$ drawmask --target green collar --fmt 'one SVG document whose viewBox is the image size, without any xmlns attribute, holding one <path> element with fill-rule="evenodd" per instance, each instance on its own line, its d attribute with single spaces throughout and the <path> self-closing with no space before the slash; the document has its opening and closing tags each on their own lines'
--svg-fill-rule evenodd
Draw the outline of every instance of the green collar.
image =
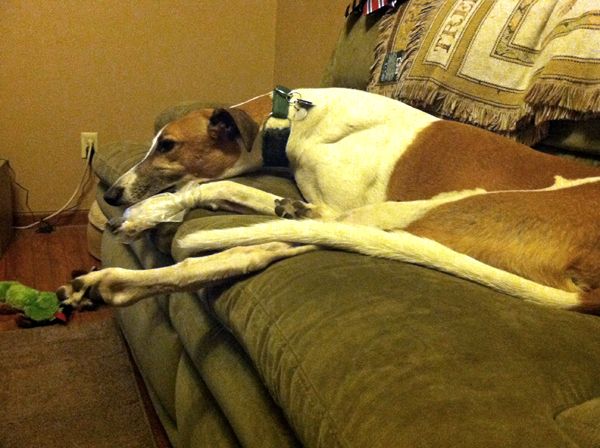
<svg viewBox="0 0 600 448">
<path fill-rule="evenodd" d="M 263 165 L 267 167 L 289 167 L 289 161 L 286 154 L 287 141 L 290 133 L 289 126 L 282 128 L 277 128 L 265 129 L 263 136 L 262 151 Z M 281 86 L 277 86 L 273 91 L 272 110 L 271 117 L 279 119 L 288 119 L 291 89 Z"/>
<path fill-rule="evenodd" d="M 302 120 L 310 109 L 315 105 L 312 102 L 301 99 L 299 94 L 284 86 L 277 86 L 273 91 L 273 101 L 271 117 L 274 118 L 288 120 L 288 125 L 284 127 L 265 129 L 263 137 L 262 151 L 263 159 L 263 165 L 271 167 L 285 167 L 289 166 L 289 162 L 286 152 L 287 143 L 290 133 L 291 123 L 297 119 Z M 290 106 L 293 106 L 293 114 L 290 118 Z"/>
</svg>

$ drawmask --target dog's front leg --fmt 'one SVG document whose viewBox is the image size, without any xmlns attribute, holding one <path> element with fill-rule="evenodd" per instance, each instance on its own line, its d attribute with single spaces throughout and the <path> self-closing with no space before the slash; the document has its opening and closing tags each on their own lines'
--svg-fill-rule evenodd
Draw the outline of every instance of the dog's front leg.
<svg viewBox="0 0 600 448">
<path fill-rule="evenodd" d="M 188 210 L 200 207 L 214 210 L 219 209 L 241 213 L 246 213 L 250 212 L 273 216 L 275 215 L 275 203 L 283 198 L 261 190 L 231 181 L 218 181 L 202 184 L 191 184 L 174 193 L 164 193 L 151 197 L 132 206 L 125 211 L 124 216 L 110 221 L 109 227 L 112 231 L 126 239 L 134 239 L 144 231 L 164 222 L 180 222 Z"/>
<path fill-rule="evenodd" d="M 340 214 L 333 209 L 323 204 L 318 205 L 291 198 L 283 198 L 275 200 L 275 206 L 274 213 L 281 218 L 298 220 L 305 219 L 316 219 L 326 221 L 331 221 L 336 219 Z"/>
<path fill-rule="evenodd" d="M 171 266 L 161 268 L 144 270 L 131 270 L 119 268 L 108 268 L 92 272 L 76 278 L 70 283 L 58 289 L 57 294 L 63 303 L 77 307 L 88 305 L 95 301 L 101 301 L 114 306 L 126 306 L 148 297 L 180 291 L 193 291 L 229 278 L 257 271 L 263 269 L 275 261 L 315 250 L 310 246 L 295 246 L 285 243 L 275 242 L 255 246 L 237 247 L 209 256 L 194 258 L 189 258 Z"/>
</svg>

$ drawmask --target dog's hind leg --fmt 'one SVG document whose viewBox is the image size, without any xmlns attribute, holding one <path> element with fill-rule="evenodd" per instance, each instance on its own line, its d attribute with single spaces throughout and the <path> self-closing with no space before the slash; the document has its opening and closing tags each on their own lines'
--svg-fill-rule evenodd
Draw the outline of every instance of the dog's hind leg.
<svg viewBox="0 0 600 448">
<path fill-rule="evenodd" d="M 528 300 L 561 308 L 571 308 L 580 304 L 579 293 L 566 291 L 543 285 L 506 271 L 493 267 L 427 238 L 420 237 L 401 230 L 393 232 L 387 232 L 377 228 L 361 225 L 313 220 L 294 221 L 286 220 L 277 220 L 246 227 L 201 231 L 190 234 L 178 241 L 175 249 L 180 256 L 195 254 L 199 252 L 234 246 L 262 244 L 274 241 L 325 246 L 378 257 L 419 264 L 430 267 L 481 283 L 499 291 Z"/>
<path fill-rule="evenodd" d="M 296 246 L 286 243 L 275 242 L 245 247 L 237 247 L 209 256 L 186 259 L 174 265 L 162 268 L 143 270 L 131 270 L 119 268 L 108 268 L 92 272 L 76 278 L 68 284 L 58 289 L 57 294 L 63 303 L 77 307 L 83 306 L 95 301 L 102 301 L 113 306 L 126 306 L 148 297 L 180 291 L 193 291 L 203 287 L 215 284 L 232 277 L 250 273 L 263 269 L 275 261 L 315 250 L 315 246 Z"/>
<path fill-rule="evenodd" d="M 176 192 L 160 194 L 149 198 L 132 206 L 126 210 L 122 218 L 118 218 L 109 222 L 109 228 L 115 233 L 126 239 L 134 239 L 144 231 L 164 222 L 175 221 L 181 221 L 186 212 L 194 208 L 206 208 L 214 210 L 218 209 L 243 213 L 257 213 L 262 215 L 275 216 L 275 202 L 284 198 L 261 190 L 231 181 L 217 181 L 203 184 L 191 184 Z"/>
</svg>

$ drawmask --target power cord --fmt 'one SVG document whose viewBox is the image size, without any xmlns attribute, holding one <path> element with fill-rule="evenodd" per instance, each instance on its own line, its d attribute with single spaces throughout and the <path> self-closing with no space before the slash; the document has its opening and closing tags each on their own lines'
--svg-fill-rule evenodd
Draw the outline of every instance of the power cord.
<svg viewBox="0 0 600 448">
<path fill-rule="evenodd" d="M 13 226 L 14 229 L 23 230 L 32 228 L 38 226 L 37 232 L 42 233 L 50 233 L 54 230 L 54 226 L 47 221 L 66 211 L 73 209 L 77 204 L 69 207 L 75 198 L 80 199 L 79 197 L 83 191 L 83 188 L 90 178 L 92 160 L 95 153 L 95 148 L 92 142 L 90 145 L 86 150 L 86 165 L 79 182 L 74 192 L 64 205 L 56 211 L 34 223 L 24 226 Z M 33 212 L 29 205 L 29 190 L 16 181 L 16 175 L 13 169 L 9 168 L 13 174 L 15 184 L 20 188 L 26 192 L 26 206 L 30 214 L 33 216 Z"/>
</svg>

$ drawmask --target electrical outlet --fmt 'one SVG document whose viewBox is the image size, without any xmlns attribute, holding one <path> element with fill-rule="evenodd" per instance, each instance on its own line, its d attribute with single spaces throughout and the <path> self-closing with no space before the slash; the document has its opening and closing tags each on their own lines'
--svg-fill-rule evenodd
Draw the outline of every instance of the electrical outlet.
<svg viewBox="0 0 600 448">
<path fill-rule="evenodd" d="M 81 159 L 88 159 L 90 152 L 93 148 L 95 151 L 98 147 L 98 132 L 81 132 L 80 140 L 81 146 Z"/>
</svg>

